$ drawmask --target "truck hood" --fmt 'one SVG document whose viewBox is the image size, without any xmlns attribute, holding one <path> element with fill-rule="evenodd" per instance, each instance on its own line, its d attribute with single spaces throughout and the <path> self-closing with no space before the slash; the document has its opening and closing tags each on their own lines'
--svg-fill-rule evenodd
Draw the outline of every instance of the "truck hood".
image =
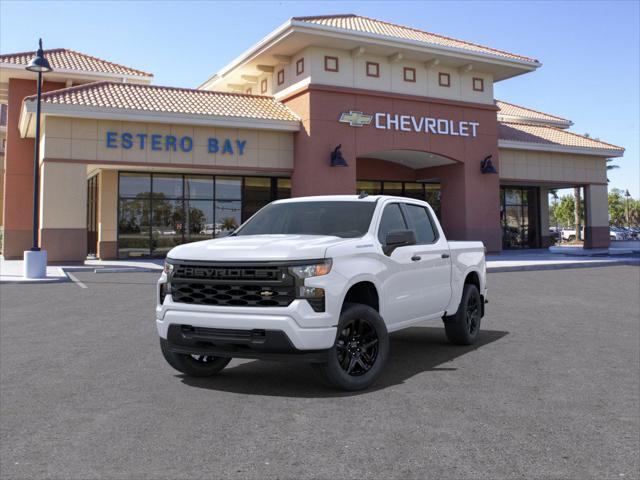
<svg viewBox="0 0 640 480">
<path fill-rule="evenodd" d="M 280 261 L 317 259 L 324 258 L 328 247 L 350 240 L 332 236 L 300 235 L 248 235 L 246 236 L 234 236 L 191 243 L 178 246 L 172 249 L 167 255 L 168 259 L 183 260 L 208 261 Z"/>
</svg>

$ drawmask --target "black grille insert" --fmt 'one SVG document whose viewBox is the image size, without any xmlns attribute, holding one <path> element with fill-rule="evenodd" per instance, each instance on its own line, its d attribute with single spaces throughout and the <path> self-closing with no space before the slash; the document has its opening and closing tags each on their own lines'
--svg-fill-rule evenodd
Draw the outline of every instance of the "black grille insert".
<svg viewBox="0 0 640 480">
<path fill-rule="evenodd" d="M 229 265 L 200 265 L 176 264 L 171 277 L 171 294 L 174 302 L 205 305 L 263 307 L 288 306 L 295 298 L 295 280 L 289 273 L 286 266 L 273 265 L 263 266 Z"/>
</svg>

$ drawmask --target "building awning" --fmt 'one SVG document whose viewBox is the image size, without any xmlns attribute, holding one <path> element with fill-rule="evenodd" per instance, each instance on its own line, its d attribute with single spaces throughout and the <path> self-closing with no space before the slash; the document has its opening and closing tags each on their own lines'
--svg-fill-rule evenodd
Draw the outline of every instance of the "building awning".
<svg viewBox="0 0 640 480">
<path fill-rule="evenodd" d="M 112 120 L 228 127 L 233 128 L 250 128 L 287 131 L 297 131 L 301 128 L 299 119 L 289 108 L 270 97 L 242 94 L 113 82 L 96 82 L 79 86 L 49 92 L 42 95 L 42 111 L 45 115 Z M 32 128 L 36 105 L 36 96 L 30 96 L 24 99 L 20 123 L 21 134 L 26 137 Z"/>
<path fill-rule="evenodd" d="M 550 126 L 505 122 L 499 122 L 499 147 L 504 148 L 565 153 L 572 153 L 605 157 L 619 157 L 623 155 L 624 148 L 595 139 L 577 134 L 558 128 Z"/>
</svg>

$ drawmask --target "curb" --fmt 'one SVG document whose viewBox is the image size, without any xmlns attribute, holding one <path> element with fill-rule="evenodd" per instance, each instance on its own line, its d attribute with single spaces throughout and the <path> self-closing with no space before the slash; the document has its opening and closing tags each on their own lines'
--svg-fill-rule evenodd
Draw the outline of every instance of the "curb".
<svg viewBox="0 0 640 480">
<path fill-rule="evenodd" d="M 527 265 L 507 266 L 493 267 L 487 266 L 487 273 L 502 273 L 507 272 L 530 271 L 557 270 L 567 269 L 588 268 L 613 267 L 618 266 L 640 266 L 640 260 L 630 259 L 631 260 L 617 261 L 599 261 L 575 263 L 552 264 L 536 265 Z"/>
</svg>

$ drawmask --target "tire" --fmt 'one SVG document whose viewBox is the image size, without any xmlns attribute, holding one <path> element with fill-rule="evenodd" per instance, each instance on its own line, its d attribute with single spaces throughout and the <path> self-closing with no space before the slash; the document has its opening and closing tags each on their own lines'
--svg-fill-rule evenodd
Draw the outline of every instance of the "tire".
<svg viewBox="0 0 640 480">
<path fill-rule="evenodd" d="M 166 339 L 160 338 L 161 351 L 166 361 L 176 370 L 189 376 L 200 377 L 206 377 L 215 375 L 227 366 L 231 359 L 226 357 L 200 356 L 174 353 L 168 350 L 168 343 Z"/>
<path fill-rule="evenodd" d="M 575 235 L 571 235 L 568 237 L 568 241 L 571 242 L 575 241 L 576 239 Z"/>
<path fill-rule="evenodd" d="M 473 345 L 477 340 L 481 324 L 482 300 L 477 287 L 472 284 L 465 284 L 461 301 L 457 312 L 452 316 L 446 317 L 444 322 L 446 335 L 449 342 L 459 345 Z"/>
<path fill-rule="evenodd" d="M 329 360 L 325 363 L 312 365 L 324 382 L 331 387 L 348 391 L 362 390 L 370 386 L 380 375 L 387 361 L 389 353 L 389 338 L 385 323 L 377 311 L 367 305 L 346 303 L 343 309 L 339 320 L 335 344 L 329 351 Z"/>
</svg>

